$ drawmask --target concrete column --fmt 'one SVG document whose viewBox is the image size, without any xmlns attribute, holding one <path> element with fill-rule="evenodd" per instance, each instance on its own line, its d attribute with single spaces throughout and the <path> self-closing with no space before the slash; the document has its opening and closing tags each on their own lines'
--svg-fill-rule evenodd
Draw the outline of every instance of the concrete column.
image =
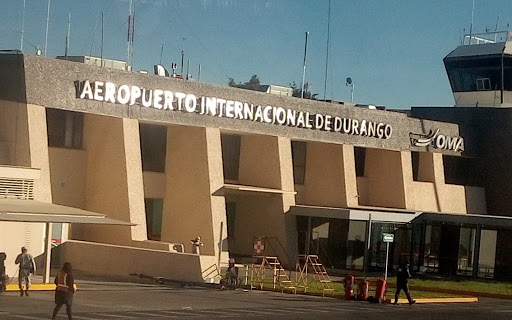
<svg viewBox="0 0 512 320">
<path fill-rule="evenodd" d="M 162 220 L 162 241 L 185 244 L 185 252 L 192 252 L 191 240 L 199 236 L 204 245 L 201 249 L 201 255 L 206 255 L 214 257 L 211 261 L 216 261 L 219 254 L 219 242 L 224 241 L 223 250 L 221 257 L 222 262 L 227 262 L 227 228 L 224 196 L 213 195 L 224 186 L 223 175 L 220 129 L 179 126 L 169 126 L 167 132 L 166 181 L 166 188 Z M 221 223 L 222 225 L 222 240 L 220 232 Z"/>
<path fill-rule="evenodd" d="M 356 177 L 355 170 L 354 153 L 353 146 L 347 145 L 340 145 L 324 143 L 308 142 L 307 147 L 304 193 L 305 204 L 312 205 L 335 207 L 358 206 Z"/>
<path fill-rule="evenodd" d="M 29 144 L 29 150 L 30 162 L 29 167 L 38 168 L 41 170 L 40 179 L 35 181 L 34 188 L 34 199 L 52 203 L 51 186 L 49 164 L 48 142 L 46 120 L 46 112 L 44 107 L 33 105 L 27 105 L 27 112 Z"/>
<path fill-rule="evenodd" d="M 147 240 L 144 200 L 144 195 L 138 119 L 108 117 L 86 114 L 84 121 L 84 148 L 87 152 L 86 205 L 85 209 L 105 214 L 109 217 L 138 224 L 132 227 L 110 226 L 77 226 L 73 228 L 74 236 L 83 240 L 92 240 L 116 244 L 128 244 L 133 240 Z M 82 232 L 74 234 L 78 229 Z"/>
<path fill-rule="evenodd" d="M 377 149 L 366 149 L 365 176 L 368 178 L 369 198 L 370 205 L 394 208 L 413 209 L 414 205 L 414 200 L 412 192 L 412 184 L 413 180 L 412 173 L 412 163 L 411 156 L 409 151 L 393 151 Z"/>
<path fill-rule="evenodd" d="M 52 194 L 50 174 L 48 143 L 46 119 L 46 111 L 44 107 L 35 105 L 26 105 L 28 130 L 30 163 L 29 167 L 40 168 L 40 179 L 34 181 L 34 199 L 37 200 L 52 203 Z M 47 223 L 46 226 L 42 224 L 37 227 L 38 233 L 46 229 L 45 243 L 43 247 L 43 251 L 45 256 L 44 263 L 44 267 L 43 282 L 48 284 L 50 277 L 51 247 L 52 227 L 52 223 Z M 33 252 L 33 255 L 38 254 Z"/>
<path fill-rule="evenodd" d="M 290 193 L 280 194 L 258 194 L 239 195 L 237 199 L 235 227 L 236 231 L 237 252 L 248 254 L 252 254 L 253 237 L 258 236 L 276 237 L 282 245 L 288 256 L 281 252 L 277 253 L 282 263 L 288 265 L 294 262 L 297 251 L 297 233 L 295 216 L 290 216 L 285 214 L 295 202 L 295 195 Z M 281 137 L 250 135 L 244 135 L 241 140 L 239 184 L 290 191 L 294 191 L 293 176 L 293 171 L 290 139 Z"/>
</svg>

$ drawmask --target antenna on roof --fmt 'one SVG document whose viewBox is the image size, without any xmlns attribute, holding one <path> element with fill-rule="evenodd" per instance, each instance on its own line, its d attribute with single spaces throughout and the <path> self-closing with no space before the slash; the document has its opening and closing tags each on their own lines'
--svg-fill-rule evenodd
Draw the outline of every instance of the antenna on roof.
<svg viewBox="0 0 512 320">
<path fill-rule="evenodd" d="M 469 45 L 471 45 L 472 35 L 472 31 L 474 18 L 474 14 L 475 0 L 473 0 L 472 3 L 472 7 L 471 22 L 469 36 Z"/>
<path fill-rule="evenodd" d="M 68 19 L 68 27 L 66 36 L 65 53 L 65 57 L 69 56 L 68 55 L 68 52 L 70 40 L 70 36 L 71 18 L 71 12 L 69 12 Z"/>
<path fill-rule="evenodd" d="M 130 0 L 129 7 L 128 23 L 127 40 L 127 62 L 130 67 L 133 54 L 133 50 L 134 28 L 134 0 Z"/>
<path fill-rule="evenodd" d="M 159 64 L 162 64 L 162 59 L 164 47 L 164 43 L 162 43 L 160 56 L 160 60 Z"/>
<path fill-rule="evenodd" d="M 26 0 L 23 0 L 23 4 L 22 19 L 21 37 L 20 51 L 23 51 L 24 33 L 25 20 L 25 16 Z"/>
<path fill-rule="evenodd" d="M 329 0 L 328 5 L 328 15 L 327 34 L 326 53 L 325 73 L 324 82 L 324 94 L 323 99 L 326 100 L 327 79 L 328 71 L 329 52 L 330 48 L 330 33 L 331 13 L 331 0 Z"/>
<path fill-rule="evenodd" d="M 46 27 L 45 38 L 45 42 L 44 55 L 46 58 L 47 54 L 47 51 L 48 35 L 49 20 L 50 14 L 50 8 L 51 0 L 48 0 L 47 11 Z"/>
</svg>

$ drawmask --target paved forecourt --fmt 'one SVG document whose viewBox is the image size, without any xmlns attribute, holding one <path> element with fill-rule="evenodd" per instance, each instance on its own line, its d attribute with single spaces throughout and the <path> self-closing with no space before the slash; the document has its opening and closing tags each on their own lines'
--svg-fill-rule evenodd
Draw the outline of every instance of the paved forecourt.
<svg viewBox="0 0 512 320">
<path fill-rule="evenodd" d="M 257 291 L 229 290 L 224 291 L 201 288 L 174 288 L 149 285 L 118 283 L 82 283 L 75 297 L 73 309 L 74 319 L 90 320 L 121 319 L 214 319 L 222 318 L 245 319 L 310 319 L 320 317 L 324 319 L 348 319 L 402 317 L 408 317 L 416 319 L 466 319 L 470 313 L 472 319 L 510 319 L 512 315 L 512 306 L 508 300 L 482 299 L 479 303 L 407 305 L 372 304 L 364 302 L 348 301 L 338 299 Z M 0 320 L 36 319 L 49 319 L 54 306 L 53 301 L 53 292 L 43 291 L 31 292 L 30 297 L 21 297 L 15 292 L 8 292 L 0 295 Z M 66 319 L 65 313 L 62 309 L 58 319 Z"/>
</svg>

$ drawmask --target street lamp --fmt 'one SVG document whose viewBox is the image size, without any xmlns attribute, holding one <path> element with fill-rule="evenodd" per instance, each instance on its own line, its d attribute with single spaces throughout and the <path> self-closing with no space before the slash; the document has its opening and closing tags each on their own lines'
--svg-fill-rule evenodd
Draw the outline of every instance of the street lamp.
<svg viewBox="0 0 512 320">
<path fill-rule="evenodd" d="M 351 77 L 347 77 L 346 82 L 346 86 L 350 86 L 351 88 L 351 102 L 353 102 L 354 94 L 354 86 L 355 86 L 353 82 Z"/>
</svg>

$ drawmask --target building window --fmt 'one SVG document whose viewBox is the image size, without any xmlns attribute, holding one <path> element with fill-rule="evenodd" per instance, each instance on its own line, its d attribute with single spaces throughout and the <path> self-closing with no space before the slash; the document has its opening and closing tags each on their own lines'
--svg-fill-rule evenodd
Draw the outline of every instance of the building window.
<svg viewBox="0 0 512 320">
<path fill-rule="evenodd" d="M 56 109 L 47 108 L 46 111 L 47 121 L 48 143 L 49 147 L 58 147 L 80 149 L 82 146 L 84 115 L 81 113 Z"/>
<path fill-rule="evenodd" d="M 484 167 L 479 164 L 479 160 L 475 158 L 468 158 L 464 157 L 443 155 L 443 161 L 445 177 L 445 183 L 450 184 L 472 186 L 480 187 L 484 186 L 484 172 L 480 168 Z"/>
<path fill-rule="evenodd" d="M 413 180 L 416 181 L 420 181 L 418 180 L 420 161 L 420 156 L 419 152 L 412 151 L 411 154 L 412 162 Z"/>
<path fill-rule="evenodd" d="M 365 173 L 365 167 L 366 149 L 364 148 L 358 147 L 354 147 L 355 164 L 356 170 L 356 176 L 359 177 L 364 177 Z"/>
<path fill-rule="evenodd" d="M 306 142 L 296 141 L 291 141 L 292 151 L 292 161 L 293 165 L 294 183 L 300 185 L 304 185 L 305 177 L 306 160 L 307 146 Z"/>
<path fill-rule="evenodd" d="M 487 90 L 491 90 L 491 83 L 489 78 L 478 78 L 477 80 L 476 78 L 477 89 L 478 91 Z"/>
<path fill-rule="evenodd" d="M 145 204 L 146 218 L 147 234 L 148 240 L 152 240 L 159 241 L 161 240 L 162 216 L 163 210 L 163 199 L 154 198 L 145 198 Z"/>
<path fill-rule="evenodd" d="M 162 126 L 146 124 L 140 124 L 140 137 L 141 147 L 142 165 L 143 171 L 160 172 L 165 172 L 166 151 L 167 137 L 167 126 Z"/>
<path fill-rule="evenodd" d="M 224 180 L 238 181 L 240 156 L 241 136 L 237 135 L 223 134 L 221 136 L 222 152 Z"/>
<path fill-rule="evenodd" d="M 227 224 L 227 230 L 228 238 L 234 237 L 235 233 L 235 221 L 236 207 L 236 203 L 234 202 L 226 202 L 226 206 Z"/>
</svg>

